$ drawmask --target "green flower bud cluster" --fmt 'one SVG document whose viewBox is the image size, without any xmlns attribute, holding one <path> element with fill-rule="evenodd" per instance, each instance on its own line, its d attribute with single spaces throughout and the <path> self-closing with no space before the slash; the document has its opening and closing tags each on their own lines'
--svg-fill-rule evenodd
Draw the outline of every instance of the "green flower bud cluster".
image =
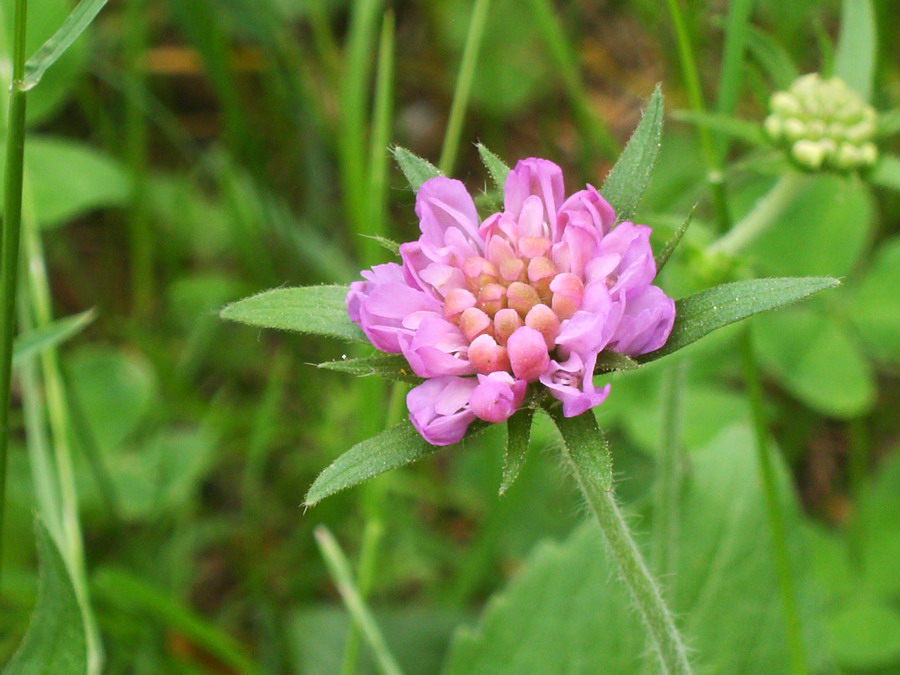
<svg viewBox="0 0 900 675">
<path fill-rule="evenodd" d="M 785 146 L 791 156 L 800 166 L 812 170 L 827 168 L 843 171 L 857 170 L 874 164 L 877 159 L 877 149 L 872 140 L 876 130 L 876 112 L 838 77 L 823 79 L 817 72 L 799 77 L 788 90 L 775 93 L 770 100 L 771 113 L 766 119 L 764 125 L 767 133 L 775 142 Z"/>
</svg>

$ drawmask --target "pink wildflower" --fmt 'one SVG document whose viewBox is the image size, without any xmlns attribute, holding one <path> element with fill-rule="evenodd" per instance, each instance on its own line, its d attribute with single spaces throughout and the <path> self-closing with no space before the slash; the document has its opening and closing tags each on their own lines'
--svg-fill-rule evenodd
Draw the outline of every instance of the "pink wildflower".
<svg viewBox="0 0 900 675">
<path fill-rule="evenodd" d="M 416 207 L 423 236 L 400 247 L 402 264 L 390 263 L 362 272 L 365 280 L 352 283 L 347 299 L 349 314 L 379 350 L 403 354 L 416 374 L 427 380 L 409 393 L 407 402 L 413 424 L 431 444 L 444 445 L 459 441 L 476 417 L 491 422 L 505 421 L 522 405 L 528 386 L 543 386 L 562 403 L 564 416 L 576 416 L 604 402 L 610 388 L 595 389 L 593 379 L 597 355 L 605 349 L 633 356 L 660 349 L 671 332 L 675 314 L 674 301 L 653 284 L 657 269 L 649 242 L 650 227 L 629 222 L 615 223 L 615 211 L 591 185 L 565 199 L 562 170 L 547 159 L 522 159 L 506 179 L 504 210 L 480 221 L 473 200 L 460 181 L 440 177 L 429 180 L 419 189 Z"/>
</svg>

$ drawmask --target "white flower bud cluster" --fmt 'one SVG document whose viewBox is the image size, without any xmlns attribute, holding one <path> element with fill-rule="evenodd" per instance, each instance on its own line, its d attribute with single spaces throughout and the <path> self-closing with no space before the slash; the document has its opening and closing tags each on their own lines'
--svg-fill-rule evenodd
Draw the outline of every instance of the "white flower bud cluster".
<svg viewBox="0 0 900 675">
<path fill-rule="evenodd" d="M 838 77 L 823 79 L 817 72 L 799 77 L 788 90 L 775 93 L 770 100 L 771 113 L 766 119 L 764 125 L 767 133 L 774 141 L 785 146 L 793 159 L 800 165 L 811 170 L 827 168 L 843 171 L 857 170 L 874 164 L 877 159 L 877 149 L 872 140 L 876 130 L 876 114 L 874 109 L 866 103 Z"/>
</svg>

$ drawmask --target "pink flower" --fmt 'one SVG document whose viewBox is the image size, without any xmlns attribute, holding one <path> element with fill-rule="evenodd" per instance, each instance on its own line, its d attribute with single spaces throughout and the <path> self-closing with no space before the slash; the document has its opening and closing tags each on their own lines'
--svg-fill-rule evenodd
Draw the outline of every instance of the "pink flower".
<svg viewBox="0 0 900 675">
<path fill-rule="evenodd" d="M 480 221 L 473 200 L 460 181 L 439 177 L 422 184 L 415 203 L 422 233 L 418 240 L 400 246 L 402 264 L 380 265 L 362 273 L 365 280 L 353 283 L 347 298 L 349 314 L 379 350 L 404 354 L 414 372 L 427 380 L 412 390 L 407 400 L 413 424 L 431 444 L 444 445 L 460 441 L 473 419 L 504 422 L 523 404 L 529 386 L 542 386 L 563 404 L 564 416 L 576 416 L 604 402 L 610 387 L 594 388 L 593 377 L 598 354 L 606 349 L 634 356 L 660 348 L 668 338 L 675 316 L 674 302 L 652 283 L 657 269 L 649 242 L 650 227 L 625 222 L 615 225 L 615 212 L 592 185 L 566 198 L 561 168 L 549 161 L 532 158 L 520 161 L 508 177 L 504 189 L 504 210 Z"/>
</svg>

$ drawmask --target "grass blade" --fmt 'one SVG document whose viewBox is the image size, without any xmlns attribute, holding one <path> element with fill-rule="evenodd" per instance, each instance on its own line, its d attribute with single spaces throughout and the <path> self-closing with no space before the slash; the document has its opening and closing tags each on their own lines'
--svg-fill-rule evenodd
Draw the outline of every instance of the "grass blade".
<svg viewBox="0 0 900 675">
<path fill-rule="evenodd" d="M 41 328 L 30 331 L 18 337 L 14 345 L 13 361 L 15 365 L 49 347 L 58 345 L 79 333 L 96 318 L 96 311 L 92 309 L 76 315 L 61 319 Z"/>
<path fill-rule="evenodd" d="M 850 87 L 856 90 L 865 101 L 871 101 L 874 71 L 876 65 L 877 37 L 874 12 L 870 0 L 844 0 L 842 5 L 841 28 L 835 55 L 835 74 L 845 81 Z"/>
<path fill-rule="evenodd" d="M 22 88 L 26 91 L 31 89 L 38 84 L 46 71 L 51 66 L 62 56 L 91 23 L 106 4 L 108 0 L 81 0 L 68 16 L 60 28 L 39 49 L 25 64 L 25 76 Z"/>
</svg>

